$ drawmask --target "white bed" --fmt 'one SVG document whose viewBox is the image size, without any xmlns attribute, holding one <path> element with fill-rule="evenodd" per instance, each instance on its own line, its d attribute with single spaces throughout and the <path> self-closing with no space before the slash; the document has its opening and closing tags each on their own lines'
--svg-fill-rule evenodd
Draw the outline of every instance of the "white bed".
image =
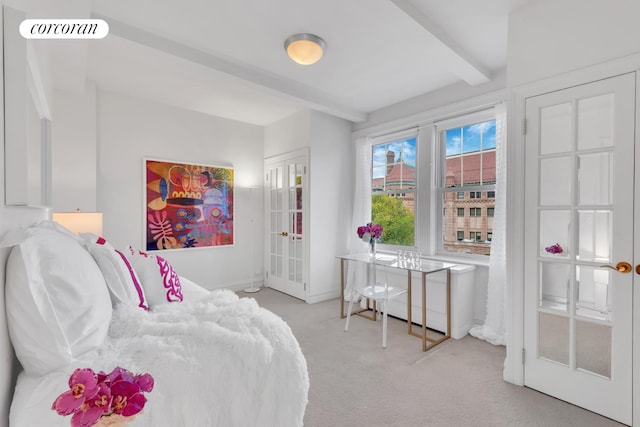
<svg viewBox="0 0 640 427">
<path fill-rule="evenodd" d="M 47 225 L 26 236 L 4 239 L 5 245 L 27 240 L 30 244 L 18 243 L 19 251 L 14 248 L 7 264 L 7 317 L 11 339 L 24 369 L 20 371 L 10 410 L 10 427 L 70 426 L 70 417 L 57 415 L 50 407 L 57 396 L 68 389 L 68 378 L 76 367 L 108 371 L 118 366 L 140 373 L 150 373 L 155 379 L 155 388 L 146 395 L 148 402 L 130 426 L 301 426 L 307 402 L 309 383 L 306 363 L 299 346 L 288 325 L 276 315 L 258 306 L 254 299 L 239 298 L 232 292 L 224 290 L 208 292 L 180 275 L 182 303 L 167 303 L 148 297 L 150 311 L 144 311 L 137 303 L 121 303 L 126 297 L 115 298 L 110 281 L 86 280 L 95 272 L 93 266 L 84 271 L 78 266 L 85 257 L 66 234 Z M 64 271 L 64 284 L 58 276 L 51 279 L 52 286 L 35 282 L 28 271 L 32 261 L 25 253 L 35 247 L 38 252 L 37 264 L 47 264 L 54 257 L 51 269 Z M 106 316 L 102 302 L 92 301 L 89 311 L 82 308 L 84 301 L 98 294 L 115 302 L 109 313 L 107 330 L 102 325 Z M 40 325 L 31 317 L 20 317 L 32 308 L 40 306 L 44 322 Z M 81 279 L 81 289 L 65 290 L 75 276 Z M 58 267 L 71 256 L 73 268 Z M 10 375 L 3 379 L 3 387 L 10 392 Z M 53 248 L 40 249 L 42 242 L 52 242 Z M 52 322 L 47 313 L 57 310 L 57 318 Z M 0 249 L 2 253 L 3 267 L 7 249 Z M 6 332 L 3 328 L 0 338 L 6 340 Z M 109 283 L 110 292 L 100 290 Z M 33 288 L 25 295 L 25 286 Z M 35 302 L 23 303 L 31 297 Z M 56 339 L 58 332 L 65 339 Z"/>
</svg>

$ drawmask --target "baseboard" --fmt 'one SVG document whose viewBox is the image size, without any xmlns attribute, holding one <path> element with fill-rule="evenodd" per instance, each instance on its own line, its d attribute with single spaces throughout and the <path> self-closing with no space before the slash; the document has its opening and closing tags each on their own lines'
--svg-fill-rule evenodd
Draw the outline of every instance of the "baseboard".
<svg viewBox="0 0 640 427">
<path fill-rule="evenodd" d="M 248 288 L 253 287 L 251 286 L 260 288 L 264 286 L 264 282 L 262 280 L 258 281 L 254 281 L 253 284 L 249 281 L 245 281 L 229 282 L 225 283 L 218 287 L 214 288 L 206 288 L 210 290 L 225 289 L 233 291 L 241 291 Z"/>
<path fill-rule="evenodd" d="M 340 290 L 333 290 L 328 292 L 327 292 L 316 295 L 310 296 L 307 297 L 306 301 L 308 304 L 312 304 L 327 301 L 333 299 L 339 298 L 340 294 Z M 338 304 L 336 307 L 340 305 Z"/>
</svg>

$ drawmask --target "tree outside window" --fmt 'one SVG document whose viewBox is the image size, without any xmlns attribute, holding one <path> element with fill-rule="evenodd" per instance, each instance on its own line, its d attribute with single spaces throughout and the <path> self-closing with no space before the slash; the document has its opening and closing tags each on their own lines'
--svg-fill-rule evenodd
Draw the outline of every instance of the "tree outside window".
<svg viewBox="0 0 640 427">
<path fill-rule="evenodd" d="M 415 211 L 416 177 L 416 137 L 399 139 L 372 146 L 372 172 L 371 183 L 372 205 L 371 217 L 373 222 L 382 225 L 383 229 L 381 243 L 394 245 L 409 246 L 415 246 Z"/>
</svg>

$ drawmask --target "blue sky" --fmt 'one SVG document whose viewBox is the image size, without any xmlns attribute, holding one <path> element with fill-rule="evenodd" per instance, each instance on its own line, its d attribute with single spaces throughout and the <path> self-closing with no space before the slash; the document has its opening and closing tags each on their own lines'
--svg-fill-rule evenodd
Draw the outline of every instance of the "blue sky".
<svg viewBox="0 0 640 427">
<path fill-rule="evenodd" d="M 400 152 L 402 154 L 402 158 L 406 164 L 415 167 L 416 165 L 416 137 L 413 138 L 400 140 L 373 146 L 372 158 L 373 168 L 373 177 L 378 178 L 383 177 L 386 169 L 386 151 L 393 151 L 396 153 L 395 162 L 399 161 Z"/>
<path fill-rule="evenodd" d="M 449 156 L 463 153 L 461 152 L 464 147 L 464 153 L 479 151 L 482 143 L 482 149 L 495 148 L 496 144 L 495 133 L 495 120 L 489 121 L 452 129 L 446 131 L 446 155 Z"/>
</svg>

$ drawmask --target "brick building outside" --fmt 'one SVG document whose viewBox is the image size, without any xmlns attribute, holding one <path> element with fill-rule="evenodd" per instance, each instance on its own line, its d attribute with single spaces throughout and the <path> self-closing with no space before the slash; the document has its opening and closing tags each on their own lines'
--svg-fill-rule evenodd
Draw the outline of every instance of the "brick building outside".
<svg viewBox="0 0 640 427">
<path fill-rule="evenodd" d="M 465 187 L 481 185 L 495 184 L 496 176 L 495 149 L 486 150 L 447 157 L 445 166 L 446 170 L 445 185 L 447 189 L 457 188 L 461 191 L 448 191 L 444 193 L 443 250 L 476 254 L 489 255 L 493 230 L 493 218 L 495 202 L 495 191 L 465 191 Z M 402 200 L 403 205 L 415 210 L 416 169 L 405 163 L 400 155 L 396 162 L 396 152 L 389 150 L 386 154 L 386 172 L 384 176 L 372 179 L 372 194 L 385 194 Z"/>
<path fill-rule="evenodd" d="M 495 184 L 496 176 L 495 148 L 487 150 L 446 157 L 446 164 L 445 187 L 449 189 L 458 187 L 460 191 L 448 191 L 444 193 L 444 235 L 443 250 L 461 252 L 476 254 L 489 255 L 493 231 L 493 222 L 495 202 L 495 191 L 464 191 L 464 188 L 469 186 Z"/>
<path fill-rule="evenodd" d="M 390 150 L 386 154 L 386 172 L 384 177 L 376 178 L 372 179 L 372 194 L 378 194 L 384 191 L 391 197 L 400 198 L 404 206 L 409 207 L 414 213 L 415 209 L 415 194 L 413 191 L 416 186 L 416 172 L 415 168 L 405 163 L 401 155 L 396 163 L 395 159 L 396 153 Z M 408 192 L 405 190 L 412 190 Z"/>
</svg>

